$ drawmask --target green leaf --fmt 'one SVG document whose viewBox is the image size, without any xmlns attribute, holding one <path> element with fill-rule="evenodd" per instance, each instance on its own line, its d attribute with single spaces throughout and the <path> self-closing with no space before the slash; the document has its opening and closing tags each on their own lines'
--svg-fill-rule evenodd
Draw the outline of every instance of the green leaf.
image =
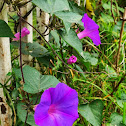
<svg viewBox="0 0 126 126">
<path fill-rule="evenodd" d="M 80 54 L 83 52 L 82 48 L 82 44 L 77 36 L 76 32 L 72 29 L 70 29 L 68 34 L 66 34 L 62 31 L 60 31 L 62 30 L 58 31 L 59 35 L 61 35 L 61 37 L 62 37 L 64 41 L 72 47 Z"/>
<path fill-rule="evenodd" d="M 37 60 L 41 63 L 48 67 L 53 67 L 52 63 L 51 65 L 50 62 L 50 58 L 53 62 L 54 58 L 49 55 L 48 56 L 38 57 Z"/>
<path fill-rule="evenodd" d="M 79 73 L 85 78 L 83 79 L 86 79 L 85 74 L 84 75 L 82 68 L 81 70 L 80 66 L 76 65 L 77 70 L 78 70 L 83 73 Z"/>
<path fill-rule="evenodd" d="M 17 106 L 17 114 L 21 121 L 24 122 L 25 122 L 27 112 L 26 109 L 27 105 L 24 103 L 18 103 Z M 34 116 L 32 112 L 30 112 L 29 114 L 28 112 L 27 124 L 31 125 L 32 126 L 38 126 L 35 124 L 34 117 Z"/>
<path fill-rule="evenodd" d="M 54 13 L 55 15 L 61 19 L 66 22 L 72 23 L 76 23 L 80 21 L 82 18 L 82 16 L 80 14 L 72 12 L 65 11 L 62 11 Z"/>
<path fill-rule="evenodd" d="M 26 43 L 22 42 L 22 53 L 26 55 L 30 55 L 34 57 L 42 57 L 46 55 L 48 55 L 48 53 L 49 53 L 47 49 L 41 45 L 35 42 L 33 43 Z M 16 41 L 10 43 L 18 47 L 19 48 L 20 47 L 20 43 L 18 42 L 14 42 Z"/>
<path fill-rule="evenodd" d="M 81 55 L 84 59 L 84 62 L 88 62 L 92 65 L 96 65 L 98 61 L 98 60 L 95 56 L 90 54 L 89 52 L 84 52 L 84 50 L 81 54 Z"/>
<path fill-rule="evenodd" d="M 113 68 L 107 65 L 105 67 L 105 71 L 107 72 L 109 77 L 117 77 L 117 74 Z"/>
<path fill-rule="evenodd" d="M 63 21 L 65 28 L 65 29 L 68 34 L 71 26 L 71 23 L 64 21 Z"/>
<path fill-rule="evenodd" d="M 53 14 L 54 12 L 67 10 L 71 9 L 69 7 L 68 1 L 66 0 L 33 0 L 31 1 L 41 9 L 46 12 L 49 13 Z"/>
<path fill-rule="evenodd" d="M 67 1 L 69 2 L 70 10 L 71 11 L 77 13 L 81 14 L 79 15 L 84 15 L 84 9 L 79 6 L 78 7 L 78 3 L 77 5 L 74 1 Z"/>
<path fill-rule="evenodd" d="M 78 109 L 80 114 L 88 121 L 93 125 L 96 126 L 101 126 L 102 120 L 102 114 L 104 106 L 102 101 L 100 100 L 96 100 L 88 104 L 80 105 Z"/>
<path fill-rule="evenodd" d="M 60 48 L 59 37 L 59 35 L 58 35 L 56 30 L 51 30 L 51 34 L 54 38 L 57 46 Z"/>
<path fill-rule="evenodd" d="M 19 94 L 18 90 L 15 88 L 12 92 L 12 97 L 15 101 L 16 100 Z"/>
<path fill-rule="evenodd" d="M 56 79 L 55 76 L 49 75 L 42 75 L 35 69 L 29 66 L 25 66 L 23 69 L 23 73 L 25 82 L 23 89 L 25 91 L 29 93 L 34 94 L 42 91 L 43 90 L 47 89 L 51 87 L 55 87 L 59 82 L 60 81 Z M 18 69 L 14 70 L 14 71 L 17 77 L 22 78 L 21 71 L 20 69 Z"/>
<path fill-rule="evenodd" d="M 101 12 L 101 17 L 105 23 L 107 23 L 114 22 L 113 16 L 112 18 L 110 15 L 109 15 L 102 13 Z"/>
<path fill-rule="evenodd" d="M 10 28 L 6 22 L 2 20 L 0 20 L 0 37 L 9 37 L 14 38 L 14 36 Z"/>
<path fill-rule="evenodd" d="M 123 119 L 123 116 L 118 114 L 119 113 L 112 113 L 110 118 L 111 120 L 111 124 L 115 126 L 116 125 L 117 126 L 126 126 L 126 122 L 125 120 L 125 125 L 122 123 Z M 124 119 L 126 120 L 126 118 Z"/>
<path fill-rule="evenodd" d="M 126 102 L 126 93 L 124 92 L 123 92 L 119 95 L 121 96 L 116 99 L 118 100 L 116 100 L 118 105 L 123 108 L 124 106 L 124 102 Z"/>
<path fill-rule="evenodd" d="M 60 35 L 62 39 L 69 45 L 75 49 L 78 53 L 78 54 L 82 56 L 84 60 L 84 62 L 88 62 L 92 65 L 96 65 L 98 61 L 97 57 L 96 59 L 94 55 L 92 55 L 88 52 L 84 52 L 82 49 L 82 44 L 77 36 L 76 32 L 72 29 L 70 29 L 68 34 L 67 34 L 64 32 L 60 30 L 58 31 L 59 35 L 59 37 Z"/>
</svg>

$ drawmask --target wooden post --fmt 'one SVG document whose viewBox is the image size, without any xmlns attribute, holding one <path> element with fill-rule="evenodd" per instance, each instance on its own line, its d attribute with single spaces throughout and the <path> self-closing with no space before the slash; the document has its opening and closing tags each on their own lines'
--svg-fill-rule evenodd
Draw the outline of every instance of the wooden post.
<svg viewBox="0 0 126 126">
<path fill-rule="evenodd" d="M 79 7 L 80 5 L 80 0 L 75 0 L 75 1 L 78 5 Z"/>
<path fill-rule="evenodd" d="M 49 15 L 50 14 L 46 13 L 37 7 L 36 9 L 37 17 L 37 27 L 41 33 L 46 32 L 45 33 L 46 36 L 45 37 L 46 41 L 49 41 L 49 35 L 46 35 L 47 34 L 49 33 L 49 29 L 45 32 L 45 31 L 47 27 L 44 26 L 46 25 L 48 26 L 49 22 Z M 45 24 L 45 25 L 44 25 L 44 24 Z"/>
<path fill-rule="evenodd" d="M 4 84 L 5 78 L 6 78 L 6 74 L 10 71 L 11 71 L 11 62 L 10 47 L 9 38 L 4 37 L 0 37 L 0 83 Z M 12 122 L 11 118 L 12 114 L 11 108 L 7 105 L 5 96 L 4 95 L 3 90 L 4 89 L 0 88 L 0 125 L 3 126 L 12 126 Z M 4 21 L 8 22 L 7 11 L 7 7 L 5 4 L 1 12 L 0 13 L 0 19 L 4 20 Z M 0 0 L 0 8 L 1 8 L 3 4 L 3 0 Z"/>
<path fill-rule="evenodd" d="M 32 43 L 33 41 L 33 31 L 32 27 L 27 24 L 27 23 L 22 21 L 21 26 L 21 28 L 26 27 L 30 32 L 30 34 L 22 38 L 22 41 L 28 43 Z M 24 6 L 21 8 L 21 15 L 22 17 L 26 15 L 27 11 L 28 13 L 29 11 L 32 7 L 32 3 L 28 2 L 30 3 L 28 3 Z M 28 62 L 32 60 L 32 57 L 27 55 L 23 55 L 22 53 L 22 62 L 25 63 L 23 62 Z M 26 19 L 27 22 L 31 24 L 33 24 L 33 22 L 32 11 Z M 30 0 L 23 0 L 27 2 L 28 1 Z M 18 30 L 19 32 L 19 27 Z"/>
</svg>

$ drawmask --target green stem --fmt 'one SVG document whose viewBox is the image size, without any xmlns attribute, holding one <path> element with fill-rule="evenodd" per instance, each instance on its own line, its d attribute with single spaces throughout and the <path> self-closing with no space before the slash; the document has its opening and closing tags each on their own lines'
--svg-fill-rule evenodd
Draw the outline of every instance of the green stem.
<svg viewBox="0 0 126 126">
<path fill-rule="evenodd" d="M 123 124 L 125 124 L 126 111 L 126 102 L 124 102 L 123 113 Z"/>
</svg>

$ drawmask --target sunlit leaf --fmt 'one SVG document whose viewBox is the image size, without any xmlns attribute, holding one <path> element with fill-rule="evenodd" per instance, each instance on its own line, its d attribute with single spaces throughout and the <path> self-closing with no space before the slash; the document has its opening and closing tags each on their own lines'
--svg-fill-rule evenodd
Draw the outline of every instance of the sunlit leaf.
<svg viewBox="0 0 126 126">
<path fill-rule="evenodd" d="M 39 7 L 39 8 L 48 13 L 49 13 L 53 14 L 54 12 L 67 10 L 71 9 L 69 7 L 68 1 L 66 0 L 33 0 L 31 1 Z"/>
<path fill-rule="evenodd" d="M 59 11 L 61 12 L 56 12 L 55 15 L 61 19 L 66 22 L 72 23 L 76 23 L 80 21 L 82 18 L 83 17 L 79 14 L 74 12 L 63 11 Z"/>
</svg>

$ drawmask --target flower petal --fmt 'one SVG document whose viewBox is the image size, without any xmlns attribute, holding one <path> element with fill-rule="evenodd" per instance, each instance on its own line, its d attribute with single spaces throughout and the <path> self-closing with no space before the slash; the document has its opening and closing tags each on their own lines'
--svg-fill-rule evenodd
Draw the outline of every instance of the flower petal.
<svg viewBox="0 0 126 126">
<path fill-rule="evenodd" d="M 21 31 L 21 38 L 29 34 L 30 34 L 30 32 L 25 26 Z M 20 38 L 20 32 L 16 33 L 14 36 L 17 38 L 13 38 L 14 41 L 18 41 Z"/>
<path fill-rule="evenodd" d="M 92 19 L 88 17 L 87 13 L 85 13 L 82 19 L 82 21 L 84 24 L 84 28 L 90 30 L 94 30 L 95 28 L 95 30 L 99 28 L 99 27 Z"/>
<path fill-rule="evenodd" d="M 20 33 L 19 32 L 14 35 L 16 38 L 13 38 L 14 41 L 18 41 L 20 38 Z"/>
<path fill-rule="evenodd" d="M 38 122 L 39 123 L 34 122 L 38 125 L 41 126 L 58 126 L 56 122 L 55 123 L 55 118 L 51 115 L 52 116 L 47 115 L 45 118 L 37 120 Z M 43 109 L 44 109 L 44 108 L 43 107 Z M 60 126 L 60 125 L 59 124 L 59 126 Z"/>
<path fill-rule="evenodd" d="M 88 36 L 87 30 L 85 28 L 83 31 L 77 34 L 78 38 L 81 39 Z"/>
<path fill-rule="evenodd" d="M 59 111 L 57 111 L 54 115 L 53 113 L 53 117 L 55 118 L 55 123 L 56 125 L 54 126 L 72 126 L 74 122 L 77 118 L 73 116 L 67 114 Z"/>
<path fill-rule="evenodd" d="M 49 89 L 48 90 L 44 90 L 46 91 L 42 94 L 40 104 L 39 103 L 37 107 L 36 107 L 34 116 L 35 122 L 37 125 L 40 125 L 43 121 L 44 120 L 47 118 L 48 118 L 49 114 L 48 115 L 48 110 L 51 103 L 51 99 Z"/>
<path fill-rule="evenodd" d="M 90 37 L 95 45 L 98 46 L 100 44 L 101 44 L 99 33 L 99 31 L 97 30 L 95 31 L 94 31 L 88 34 L 88 37 Z"/>
<path fill-rule="evenodd" d="M 57 88 L 50 88 L 46 90 L 45 90 L 41 97 L 41 99 L 39 105 L 36 107 L 34 116 L 35 122 L 37 125 L 42 126 L 72 126 L 72 125 L 77 118 L 79 117 L 78 112 L 78 96 L 76 90 L 75 90 L 71 88 L 65 84 L 64 83 L 60 83 L 55 87 Z"/>
<path fill-rule="evenodd" d="M 51 92 L 52 100 L 52 104 L 55 104 L 56 106 L 56 110 L 61 111 L 68 114 L 76 117 L 77 119 L 78 117 L 78 110 L 77 112 L 78 106 L 78 95 L 76 91 L 77 90 L 75 90 L 71 88 L 65 84 L 64 83 L 60 83 L 56 86 L 55 90 L 51 91 L 49 92 Z"/>
</svg>

